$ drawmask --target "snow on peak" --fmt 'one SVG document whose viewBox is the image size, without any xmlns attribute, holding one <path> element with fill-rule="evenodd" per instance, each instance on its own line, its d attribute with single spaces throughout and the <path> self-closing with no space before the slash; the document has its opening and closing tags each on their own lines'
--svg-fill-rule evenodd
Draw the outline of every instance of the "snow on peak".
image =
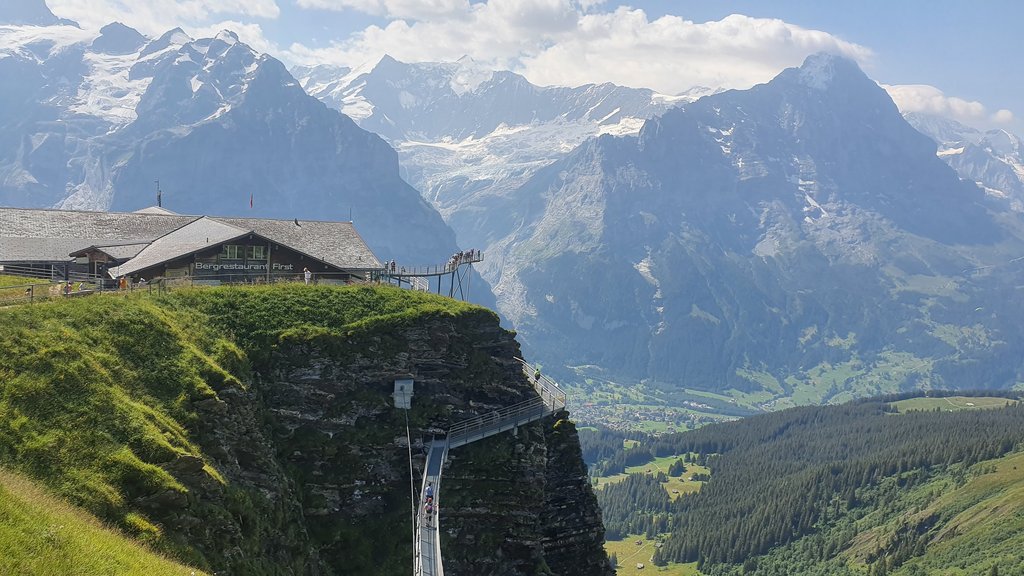
<svg viewBox="0 0 1024 576">
<path fill-rule="evenodd" d="M 143 58 L 154 54 L 159 53 L 171 48 L 177 49 L 193 41 L 181 28 L 175 28 L 165 33 L 159 38 L 151 42 L 144 47 L 140 55 Z"/>
<path fill-rule="evenodd" d="M 808 57 L 800 69 L 800 82 L 804 85 L 817 90 L 826 90 L 830 85 L 835 75 L 836 61 L 838 57 L 834 55 L 826 53 L 818 53 Z"/>
<path fill-rule="evenodd" d="M 467 56 L 464 56 L 457 61 L 457 67 L 451 76 L 449 84 L 452 91 L 459 96 L 474 91 L 482 84 L 488 81 L 492 78 L 494 73 L 491 68 L 476 62 Z"/>
<path fill-rule="evenodd" d="M 76 27 L 63 25 L 49 26 L 14 26 L 0 25 L 0 57 L 7 55 L 15 55 L 40 62 L 62 52 L 69 47 L 92 40 L 94 33 L 82 30 Z"/>
<path fill-rule="evenodd" d="M 238 36 L 233 32 L 229 30 L 221 30 L 215 37 L 215 39 L 224 42 L 229 45 L 233 45 L 239 42 Z"/>
</svg>

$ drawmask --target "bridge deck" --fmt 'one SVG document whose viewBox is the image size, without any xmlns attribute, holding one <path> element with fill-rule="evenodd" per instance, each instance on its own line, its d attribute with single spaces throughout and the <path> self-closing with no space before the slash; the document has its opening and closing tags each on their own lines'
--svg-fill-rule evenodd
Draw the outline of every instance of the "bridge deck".
<svg viewBox="0 0 1024 576">
<path fill-rule="evenodd" d="M 446 438 L 433 440 L 429 447 L 416 518 L 416 531 L 418 540 L 414 570 L 414 576 L 443 576 L 438 508 L 442 474 L 449 450 L 504 432 L 543 418 L 565 408 L 566 396 L 551 379 L 541 375 L 523 361 L 519 360 L 524 373 L 534 386 L 537 396 L 514 405 L 457 423 L 450 428 Z M 429 485 L 432 490 L 431 511 L 427 512 L 426 492 Z"/>
</svg>

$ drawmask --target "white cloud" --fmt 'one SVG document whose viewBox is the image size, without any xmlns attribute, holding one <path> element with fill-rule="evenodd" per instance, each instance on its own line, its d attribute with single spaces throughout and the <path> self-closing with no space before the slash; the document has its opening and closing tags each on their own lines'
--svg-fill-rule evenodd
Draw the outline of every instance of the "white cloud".
<svg viewBox="0 0 1024 576">
<path fill-rule="evenodd" d="M 1015 118 L 1014 114 L 1010 110 L 1004 109 L 1000 109 L 993 114 L 991 118 L 994 122 L 1001 124 L 1009 124 L 1014 122 Z"/>
<path fill-rule="evenodd" d="M 379 59 L 385 53 L 403 61 L 450 61 L 467 54 L 491 67 L 516 69 L 537 84 L 577 85 L 592 82 L 610 82 L 676 93 L 697 85 L 739 89 L 769 80 L 784 67 L 799 65 L 807 55 L 824 50 L 844 54 L 865 65 L 873 56 L 870 50 L 821 31 L 805 29 L 779 20 L 733 15 L 716 22 L 695 23 L 673 15 L 650 20 L 643 10 L 619 7 L 612 11 L 601 11 L 602 0 L 491 0 L 466 6 L 443 17 L 422 17 L 391 21 L 383 27 L 372 25 L 346 40 L 316 51 L 295 43 L 283 57 L 301 63 L 329 62 L 352 67 Z M 299 0 L 305 2 L 320 2 L 392 9 L 400 0 Z"/>
<path fill-rule="evenodd" d="M 194 38 L 204 38 L 213 37 L 223 30 L 234 32 L 242 43 L 246 44 L 258 53 L 268 53 L 273 54 L 280 51 L 279 47 L 267 39 L 262 28 L 259 24 L 238 22 L 238 21 L 227 20 L 205 26 L 184 28 L 187 33 Z"/>
<path fill-rule="evenodd" d="M 469 0 L 297 0 L 297 4 L 300 8 L 330 10 L 337 11 L 354 10 L 377 16 L 382 16 L 391 18 L 420 20 L 434 17 L 459 14 L 469 10 Z"/>
<path fill-rule="evenodd" d="M 872 57 L 869 50 L 826 33 L 802 28 L 776 19 L 763 19 L 737 15 L 706 23 L 695 23 L 676 16 L 666 16 L 650 21 L 643 11 L 619 7 L 613 12 L 590 14 L 582 17 L 576 30 L 538 53 L 524 57 L 522 70 L 531 80 L 543 84 L 578 84 L 588 82 L 609 81 L 630 86 L 649 87 L 667 93 L 676 93 L 697 85 L 727 88 L 744 88 L 769 80 L 783 68 L 799 65 L 807 55 L 822 51 L 844 54 L 864 64 Z"/>
<path fill-rule="evenodd" d="M 85 29 L 97 29 L 111 22 L 118 21 L 135 28 L 146 35 L 155 36 L 175 27 L 184 27 L 209 25 L 210 20 L 219 16 L 234 16 L 273 19 L 281 15 L 276 0 L 198 0 L 174 1 L 134 0 L 48 0 L 47 4 L 56 15 L 78 21 Z"/>
<path fill-rule="evenodd" d="M 946 95 L 941 89 L 928 85 L 882 85 L 902 112 L 918 112 L 947 117 L 969 125 L 985 127 L 991 123 L 1008 124 L 1014 121 L 1014 115 L 1010 110 L 1000 109 L 991 114 L 983 103 Z"/>
</svg>

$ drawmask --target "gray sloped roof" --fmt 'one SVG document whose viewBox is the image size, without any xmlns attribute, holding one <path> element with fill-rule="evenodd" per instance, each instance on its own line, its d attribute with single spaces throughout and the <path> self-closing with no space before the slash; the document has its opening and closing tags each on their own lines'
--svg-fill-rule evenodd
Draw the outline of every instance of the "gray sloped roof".
<svg viewBox="0 0 1024 576">
<path fill-rule="evenodd" d="M 252 233 L 310 257 L 341 269 L 373 269 L 382 266 L 350 222 L 305 221 L 177 215 L 164 209 L 154 208 L 132 213 L 121 213 L 11 208 L 0 207 L 0 262 L 47 261 L 69 261 L 72 254 L 94 247 L 116 258 L 132 258 L 110 274 L 128 274 L 204 249 L 207 243 L 223 242 Z"/>
<path fill-rule="evenodd" d="M 69 254 L 72 256 L 84 256 L 89 252 L 94 250 L 105 254 L 114 259 L 121 260 L 125 260 L 135 256 L 149 244 L 149 242 L 127 242 L 125 243 L 108 243 L 97 245 L 92 245 L 75 251 Z"/>
<path fill-rule="evenodd" d="M 335 267 L 347 269 L 365 269 L 378 268 L 382 266 L 350 222 L 305 221 L 285 220 L 277 220 L 242 218 L 224 218 L 218 217 L 217 220 L 245 229 L 318 260 L 322 260 Z"/>
<path fill-rule="evenodd" d="M 69 261 L 70 253 L 89 246 L 133 243 L 147 243 L 153 239 L 183 226 L 198 217 L 163 214 L 143 214 L 11 208 L 0 207 L 0 262 L 31 261 Z"/>
<path fill-rule="evenodd" d="M 207 217 L 202 217 L 154 240 L 133 258 L 120 266 L 111 268 L 108 272 L 112 277 L 131 274 L 210 247 L 248 234 L 250 231 Z"/>
<path fill-rule="evenodd" d="M 139 214 L 152 214 L 173 215 L 177 215 L 177 213 L 158 206 L 152 206 L 144 208 L 135 211 L 132 213 Z"/>
</svg>

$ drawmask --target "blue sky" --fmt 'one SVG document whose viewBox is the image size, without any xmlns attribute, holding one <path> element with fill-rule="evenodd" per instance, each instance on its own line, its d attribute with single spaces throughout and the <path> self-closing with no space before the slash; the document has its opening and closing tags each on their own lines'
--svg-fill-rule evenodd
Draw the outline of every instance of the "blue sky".
<svg viewBox="0 0 1024 576">
<path fill-rule="evenodd" d="M 741 89 L 768 80 L 785 67 L 798 65 L 808 53 L 824 50 L 842 53 L 857 60 L 870 76 L 887 88 L 902 109 L 937 113 L 982 128 L 1001 127 L 1024 133 L 1024 69 L 1018 37 L 1024 17 L 1024 1 L 992 0 L 980 3 L 917 0 L 838 2 L 819 0 L 634 0 L 626 4 L 610 0 L 260 0 L 48 0 L 52 11 L 93 28 L 117 19 L 151 36 L 178 25 L 194 36 L 210 35 L 222 28 L 233 29 L 250 45 L 293 64 L 329 63 L 351 67 L 374 62 L 385 52 L 403 61 L 453 60 L 466 54 L 485 67 L 515 69 L 537 84 L 577 84 L 606 81 L 676 93 L 696 85 Z"/>
</svg>

